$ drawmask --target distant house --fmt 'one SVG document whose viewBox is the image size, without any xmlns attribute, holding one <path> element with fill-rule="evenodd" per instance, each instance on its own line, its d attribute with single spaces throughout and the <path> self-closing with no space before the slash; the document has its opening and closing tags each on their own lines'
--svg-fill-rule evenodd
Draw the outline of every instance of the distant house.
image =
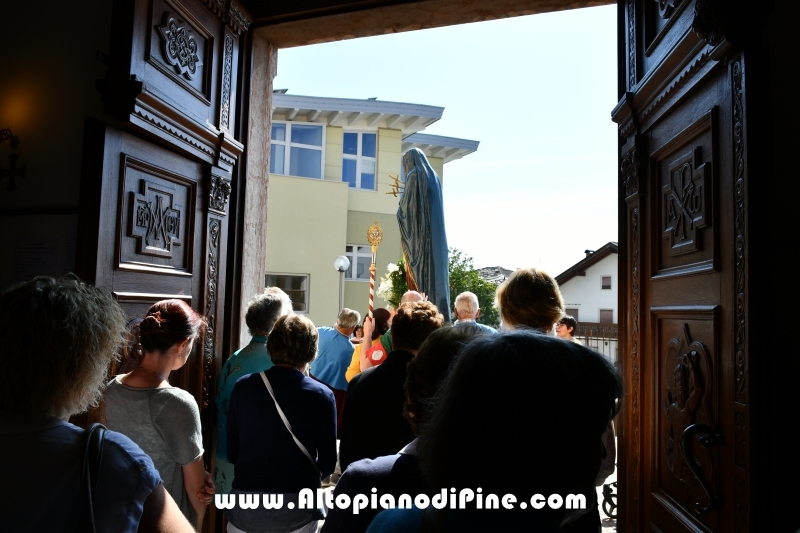
<svg viewBox="0 0 800 533">
<path fill-rule="evenodd" d="M 371 252 L 366 231 L 375 220 L 382 227 L 384 236 L 377 253 L 376 279 L 386 273 L 388 263 L 397 263 L 402 253 L 396 214 L 400 197 L 393 194 L 394 178 L 401 175 L 401 156 L 414 146 L 425 153 L 433 169 L 444 179 L 444 165 L 478 150 L 479 141 L 419 133 L 441 118 L 445 108 L 411 103 L 293 95 L 279 89 L 273 96 L 269 197 L 267 209 L 266 284 L 281 287 L 291 296 L 296 312 L 305 314 L 318 325 L 333 324 L 338 313 L 339 275 L 332 264 L 338 256 L 348 256 L 351 265 L 344 275 L 344 306 L 366 313 L 368 302 Z M 387 305 L 376 295 L 375 307 Z"/>
<path fill-rule="evenodd" d="M 564 299 L 566 313 L 572 316 L 578 321 L 577 336 L 585 344 L 615 360 L 617 355 L 618 291 L 618 246 L 616 242 L 609 242 L 597 250 L 585 250 L 586 257 L 555 277 Z"/>
</svg>

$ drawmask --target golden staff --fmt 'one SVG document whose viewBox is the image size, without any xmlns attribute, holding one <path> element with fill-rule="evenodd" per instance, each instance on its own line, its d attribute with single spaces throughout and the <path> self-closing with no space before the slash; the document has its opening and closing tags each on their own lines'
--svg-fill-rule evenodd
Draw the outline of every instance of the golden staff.
<svg viewBox="0 0 800 533">
<path fill-rule="evenodd" d="M 376 258 L 377 248 L 383 237 L 382 229 L 378 226 L 377 221 L 374 221 L 367 231 L 367 238 L 371 246 L 371 265 L 369 269 L 370 273 L 369 313 L 369 317 L 373 318 L 374 290 L 374 284 L 376 269 Z"/>
</svg>

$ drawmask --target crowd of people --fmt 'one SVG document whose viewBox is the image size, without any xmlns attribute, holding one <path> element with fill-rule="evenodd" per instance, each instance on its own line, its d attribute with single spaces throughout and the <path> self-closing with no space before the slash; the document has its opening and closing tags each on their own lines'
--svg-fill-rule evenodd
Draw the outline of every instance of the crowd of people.
<svg viewBox="0 0 800 533">
<path fill-rule="evenodd" d="M 127 334 L 125 314 L 110 294 L 74 279 L 39 278 L 11 287 L 0 298 L 0 359 L 5 369 L 0 395 L 0 453 L 12 459 L 12 479 L 21 480 L 15 495 L 1 503 L 14 531 L 49 531 L 54 516 L 39 509 L 55 510 L 65 531 L 199 531 L 214 494 L 282 495 L 283 507 L 246 509 L 238 505 L 225 510 L 228 533 L 317 532 L 323 519 L 322 532 L 511 531 L 598 532 L 601 523 L 594 491 L 614 469 L 615 452 L 612 420 L 621 400 L 621 381 L 614 367 L 602 356 L 584 347 L 572 336 L 578 323 L 567 314 L 556 280 L 539 269 L 518 269 L 496 291 L 500 331 L 480 323 L 478 298 L 470 292 L 459 294 L 445 314 L 419 292 L 407 291 L 396 309 L 377 309 L 362 320 L 359 312 L 342 308 L 333 326 L 316 327 L 307 317 L 293 313 L 289 296 L 273 287 L 252 298 L 244 318 L 253 339 L 222 364 L 216 396 L 216 437 L 213 475 L 206 470 L 199 408 L 193 396 L 169 382 L 170 373 L 185 365 L 206 325 L 205 319 L 180 299 L 154 303 L 136 329 L 138 366 L 130 372 L 107 378 L 108 370 Z M 586 509 L 546 508 L 533 512 L 521 508 L 487 511 L 474 501 L 462 508 L 417 506 L 385 510 L 371 506 L 354 513 L 351 509 L 300 506 L 301 492 L 335 484 L 333 500 L 373 494 L 394 498 L 462 493 L 514 495 L 518 501 L 530 501 L 535 494 L 584 495 Z M 105 427 L 99 453 L 91 434 L 64 420 L 100 403 Z M 30 464 L 37 464 L 38 476 L 30 476 Z"/>
</svg>

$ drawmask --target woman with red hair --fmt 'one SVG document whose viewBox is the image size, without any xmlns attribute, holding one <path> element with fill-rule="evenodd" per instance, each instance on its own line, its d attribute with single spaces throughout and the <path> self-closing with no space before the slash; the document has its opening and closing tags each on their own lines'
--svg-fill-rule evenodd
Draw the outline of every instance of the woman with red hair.
<svg viewBox="0 0 800 533">
<path fill-rule="evenodd" d="M 205 319 L 182 300 L 173 299 L 156 302 L 139 325 L 141 357 L 140 366 L 130 373 L 117 376 L 109 383 L 106 393 L 106 419 L 109 428 L 127 435 L 151 457 L 163 480 L 165 487 L 188 519 L 200 530 L 207 506 L 215 489 L 210 475 L 205 471 L 199 410 L 195 399 L 185 390 L 171 386 L 168 380 L 171 371 L 180 369 L 187 361 L 196 339 L 206 324 Z"/>
</svg>

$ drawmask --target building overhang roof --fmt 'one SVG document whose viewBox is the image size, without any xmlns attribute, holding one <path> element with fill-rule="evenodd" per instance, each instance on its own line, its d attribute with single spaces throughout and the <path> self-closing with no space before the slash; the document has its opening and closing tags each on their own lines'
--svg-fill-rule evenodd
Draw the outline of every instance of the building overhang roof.
<svg viewBox="0 0 800 533">
<path fill-rule="evenodd" d="M 400 130 L 404 136 L 420 131 L 441 118 L 444 111 L 444 107 L 407 103 L 373 100 L 319 97 L 284 94 L 276 91 L 273 95 L 272 119 L 277 120 L 317 123 L 355 129 L 374 128 L 384 128 Z"/>
<path fill-rule="evenodd" d="M 588 255 L 587 257 L 570 267 L 554 278 L 559 285 L 562 285 L 571 279 L 577 276 L 585 276 L 587 269 L 596 264 L 613 253 L 618 253 L 618 244 L 615 242 L 608 242 L 604 246 Z"/>
<path fill-rule="evenodd" d="M 442 136 L 419 133 L 415 133 L 407 136 L 403 140 L 402 148 L 403 154 L 412 148 L 418 148 L 424 152 L 428 157 L 440 157 L 446 163 L 477 151 L 480 142 L 478 141 Z"/>
</svg>

